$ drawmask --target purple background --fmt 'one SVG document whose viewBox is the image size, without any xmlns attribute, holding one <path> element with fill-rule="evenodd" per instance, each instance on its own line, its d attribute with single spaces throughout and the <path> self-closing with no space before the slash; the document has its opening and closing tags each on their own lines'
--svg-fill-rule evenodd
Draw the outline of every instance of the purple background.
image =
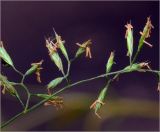
<svg viewBox="0 0 160 132">
<path fill-rule="evenodd" d="M 84 55 L 74 62 L 71 70 L 71 79 L 73 82 L 79 80 L 89 78 L 101 74 L 105 72 L 105 65 L 111 51 L 115 50 L 116 58 L 115 56 L 116 65 L 114 65 L 113 70 L 117 70 L 122 68 L 128 64 L 128 59 L 126 55 L 126 41 L 124 37 L 125 33 L 125 29 L 124 25 L 131 20 L 134 30 L 134 45 L 136 50 L 140 36 L 139 33 L 143 28 L 146 22 L 146 18 L 150 15 L 154 27 L 149 42 L 153 44 L 153 49 L 145 46 L 138 58 L 138 62 L 145 61 L 151 61 L 150 65 L 154 69 L 158 69 L 158 63 L 159 43 L 158 39 L 159 35 L 159 19 L 158 21 L 159 13 L 159 5 L 158 1 L 150 2 L 104 2 L 55 2 L 51 1 L 45 2 L 4 2 L 3 0 L 2 5 L 1 38 L 4 43 L 6 48 L 13 60 L 17 68 L 24 72 L 30 67 L 30 63 L 39 61 L 44 58 L 42 74 L 42 86 L 46 85 L 52 79 L 60 75 L 57 69 L 49 59 L 48 52 L 45 46 L 45 36 L 49 36 L 53 35 L 52 26 L 59 33 L 66 42 L 65 45 L 71 58 L 73 57 L 77 49 L 76 42 L 82 42 L 92 38 L 93 45 L 92 46 L 92 51 L 93 59 L 90 60 L 85 58 Z M 109 96 L 114 96 L 130 98 L 152 100 L 158 102 L 158 95 L 156 90 L 158 78 L 148 73 L 132 73 L 121 77 L 119 82 L 115 82 L 109 92 Z M 122 126 L 121 130 L 158 130 L 158 120 L 132 119 L 129 118 L 124 121 L 124 127 Z M 93 93 L 95 97 L 105 83 L 105 79 L 101 79 L 101 81 L 95 81 L 79 86 L 70 90 L 72 91 Z M 5 120 L 8 119 L 18 111 L 15 107 L 9 116 L 10 111 L 8 111 L 13 104 L 13 102 L 7 102 L 6 98 L 2 95 L 2 116 L 4 111 Z M 12 69 L 2 68 L 2 73 L 8 76 L 9 80 L 13 80 L 18 81 L 20 78 Z M 83 130 L 80 125 L 75 127 L 71 126 L 67 128 L 55 128 L 58 130 Z M 35 80 L 35 76 L 27 77 L 26 84 L 38 85 Z M 44 127 L 46 125 L 42 125 L 32 130 L 51 130 Z M 142 124 L 132 129 L 129 124 L 134 124 L 134 121 Z M 110 130 L 104 127 L 102 130 Z"/>
</svg>

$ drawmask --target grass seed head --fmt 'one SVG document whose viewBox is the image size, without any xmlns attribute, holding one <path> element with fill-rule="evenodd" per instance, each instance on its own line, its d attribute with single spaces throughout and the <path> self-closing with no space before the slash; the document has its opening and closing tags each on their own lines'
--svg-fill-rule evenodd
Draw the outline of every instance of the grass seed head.
<svg viewBox="0 0 160 132">
<path fill-rule="evenodd" d="M 92 57 L 90 45 L 92 44 L 92 43 L 90 39 L 81 44 L 77 43 L 75 44 L 79 46 L 79 48 L 76 53 L 75 57 L 77 58 L 78 57 L 85 52 L 86 52 L 86 57 L 91 59 Z"/>
<path fill-rule="evenodd" d="M 60 49 L 62 53 L 69 62 L 69 59 L 67 51 L 64 45 L 65 41 L 63 40 L 62 40 L 61 36 L 57 34 L 55 30 L 53 28 L 55 35 L 56 41 L 55 45 Z"/>
<path fill-rule="evenodd" d="M 128 48 L 127 56 L 130 56 L 131 58 L 133 51 L 133 25 L 132 27 L 131 23 L 128 23 L 125 25 L 126 29 L 125 37 L 127 40 L 127 50 Z"/>
<path fill-rule="evenodd" d="M 6 77 L 1 74 L 0 75 L 0 86 L 2 89 L 2 94 L 5 94 L 6 92 L 6 90 L 9 94 L 13 96 L 17 96 L 18 95 L 16 90 L 12 84 L 10 84 L 12 83 L 7 80 L 7 77 Z"/>
<path fill-rule="evenodd" d="M 111 51 L 110 56 L 106 65 L 106 73 L 109 73 L 111 70 L 114 63 L 114 58 L 115 54 L 116 53 L 112 52 Z"/>
<path fill-rule="evenodd" d="M 151 29 L 155 28 L 154 27 L 151 22 L 151 21 L 150 17 L 147 17 L 147 21 L 145 26 L 142 33 L 142 31 L 140 31 L 141 38 L 140 36 L 140 38 L 138 47 L 138 51 L 140 51 L 144 44 L 146 44 L 150 47 L 152 47 L 152 45 L 145 40 L 151 36 L 150 33 L 151 35 Z"/>
<path fill-rule="evenodd" d="M 63 66 L 62 61 L 57 51 L 58 47 L 59 48 L 57 44 L 58 43 L 55 43 L 49 39 L 46 39 L 46 47 L 48 48 L 49 54 L 49 55 L 51 59 L 55 64 L 58 68 L 59 70 L 63 72 Z"/>
<path fill-rule="evenodd" d="M 90 109 L 94 109 L 95 113 L 98 118 L 102 118 L 101 117 L 98 113 L 98 112 L 101 107 L 101 106 L 105 104 L 104 101 L 106 94 L 107 90 L 106 86 L 104 89 L 102 89 L 99 95 L 97 100 L 90 106 Z"/>
<path fill-rule="evenodd" d="M 40 84 L 41 83 L 40 72 L 43 68 L 41 66 L 43 62 L 43 60 L 39 61 L 41 62 L 33 63 L 31 64 L 31 68 L 28 70 L 27 71 L 25 74 L 26 75 L 31 75 L 33 73 L 37 74 L 36 75 L 37 80 Z"/>
</svg>

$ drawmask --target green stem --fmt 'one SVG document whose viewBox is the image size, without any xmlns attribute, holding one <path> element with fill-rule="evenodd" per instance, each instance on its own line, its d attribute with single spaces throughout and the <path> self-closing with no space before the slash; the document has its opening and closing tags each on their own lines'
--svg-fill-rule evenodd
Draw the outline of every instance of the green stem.
<svg viewBox="0 0 160 132">
<path fill-rule="evenodd" d="M 23 76 L 23 73 L 16 69 L 17 68 L 13 66 L 12 69 L 13 67 L 14 71 L 18 73 L 19 75 Z"/>
<path fill-rule="evenodd" d="M 22 83 L 21 82 L 21 86 L 26 90 L 27 94 L 27 100 L 25 106 L 24 112 L 25 114 L 28 108 L 31 95 L 27 87 Z"/>
<path fill-rule="evenodd" d="M 23 85 L 24 82 L 24 78 L 25 80 L 26 75 L 23 75 L 22 78 L 21 82 Z"/>
<path fill-rule="evenodd" d="M 69 76 L 70 71 L 71 61 L 68 60 L 68 66 L 66 75 L 64 75 L 64 77 L 66 80 L 69 85 L 68 75 Z"/>
<path fill-rule="evenodd" d="M 63 70 L 61 72 L 63 76 L 67 83 L 69 83 L 69 82 L 66 75 Z"/>
<path fill-rule="evenodd" d="M 155 73 L 159 74 L 160 72 L 160 71 L 157 70 L 145 69 L 145 71 Z"/>
<path fill-rule="evenodd" d="M 68 67 L 66 75 L 66 78 L 68 78 L 70 73 L 70 69 L 72 62 L 77 58 L 73 58 L 69 60 L 68 61 Z M 70 81 L 68 81 L 68 84 L 70 84 Z"/>
<path fill-rule="evenodd" d="M 16 95 L 16 97 L 21 104 L 23 108 L 25 108 L 24 104 L 18 95 Z"/>
<path fill-rule="evenodd" d="M 140 52 L 138 49 L 137 51 L 132 61 L 131 60 L 131 65 L 135 62 Z"/>
<path fill-rule="evenodd" d="M 30 108 L 31 109 L 25 110 L 25 113 L 27 113 L 37 108 L 42 104 L 59 93 L 60 93 L 66 89 L 67 89 L 76 85 L 86 82 L 94 80 L 100 78 L 106 77 L 108 75 L 113 75 L 119 73 L 123 73 L 124 71 L 125 70 L 122 70 L 118 71 L 110 73 L 104 74 L 94 77 L 84 80 L 79 81 L 70 85 L 68 85 L 65 87 L 56 92 L 49 97 L 43 100 Z M 9 124 L 20 116 L 24 114 L 24 111 L 23 111 L 17 115 L 13 117 L 9 120 L 3 124 L 2 123 L 1 128 L 3 128 Z M 27 92 L 28 94 L 28 89 L 26 90 Z M 22 86 L 24 85 L 22 84 L 21 84 Z M 24 88 L 26 89 L 25 86 Z M 30 99 L 26 99 L 28 100 Z M 30 101 L 26 101 L 28 102 Z"/>
<path fill-rule="evenodd" d="M 132 57 L 130 55 L 129 59 L 130 63 L 130 66 L 132 66 Z"/>
<path fill-rule="evenodd" d="M 76 58 L 75 56 L 74 58 L 70 59 L 71 64 Z"/>
<path fill-rule="evenodd" d="M 118 74 L 122 73 L 120 74 L 124 73 L 129 72 L 124 70 L 120 70 L 118 71 L 109 73 L 100 75 L 98 76 L 83 80 L 76 82 L 70 85 L 68 85 L 61 89 L 56 92 L 49 97 L 41 101 L 35 105 L 33 106 L 29 109 L 25 111 L 27 113 L 37 108 L 42 104 L 47 101 L 51 98 L 52 98 L 56 95 L 69 88 L 80 84 L 83 83 L 98 79 L 99 78 L 101 78 L 112 75 Z M 12 122 L 19 117 L 24 114 L 24 111 L 20 113 L 13 117 L 9 120 L 1 125 L 1 128 L 3 128 Z M 154 73 L 160 72 L 160 71 L 151 70 L 147 70 L 147 72 L 153 72 L 151 73 L 155 72 Z"/>
<path fill-rule="evenodd" d="M 12 122 L 19 117 L 25 113 L 22 112 L 18 114 L 14 116 L 14 117 L 7 121 L 3 124 L 2 123 L 1 128 L 5 127 L 6 126 Z"/>
<path fill-rule="evenodd" d="M 68 61 L 68 67 L 66 76 L 69 76 L 70 69 L 71 63 L 71 61 Z"/>
</svg>

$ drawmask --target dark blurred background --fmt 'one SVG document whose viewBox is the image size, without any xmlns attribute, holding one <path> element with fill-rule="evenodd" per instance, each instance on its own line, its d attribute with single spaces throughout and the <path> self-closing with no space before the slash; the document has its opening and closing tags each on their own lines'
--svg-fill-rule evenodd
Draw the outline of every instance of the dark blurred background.
<svg viewBox="0 0 160 132">
<path fill-rule="evenodd" d="M 26 84 L 30 87 L 29 89 L 34 93 L 39 92 L 41 93 L 46 92 L 45 85 L 52 80 L 52 79 L 61 75 L 57 68 L 50 60 L 45 44 L 45 37 L 53 36 L 54 34 L 52 28 L 54 27 L 57 33 L 60 34 L 65 41 L 65 47 L 67 48 L 70 59 L 74 56 L 78 47 L 74 44 L 78 42 L 82 43 L 88 39 L 92 39 L 93 44 L 91 48 L 93 57 L 93 59 L 87 59 L 84 54 L 77 60 L 73 64 L 71 68 L 71 74 L 70 78 L 73 82 L 102 74 L 105 72 L 105 65 L 110 54 L 110 52 L 114 50 L 116 55 L 115 59 L 116 63 L 113 68 L 113 71 L 120 69 L 128 65 L 129 61 L 128 57 L 126 56 L 127 50 L 126 51 L 125 29 L 124 25 L 131 20 L 134 29 L 134 46 L 136 51 L 140 36 L 139 31 L 142 31 L 146 22 L 146 18 L 150 15 L 154 28 L 148 41 L 153 44 L 153 48 L 149 48 L 148 46 L 144 46 L 142 51 L 136 62 L 149 61 L 152 69 L 158 69 L 159 63 L 159 1 L 147 1 L 140 2 L 136 1 L 132 2 L 105 1 L 83 2 L 44 1 L 38 2 L 31 1 L 26 2 L 16 1 L 2 1 L 1 6 L 1 38 L 4 43 L 6 48 L 13 60 L 17 68 L 23 72 L 27 70 L 32 62 L 37 62 L 44 58 L 43 69 L 41 73 L 42 79 L 42 84 L 37 83 L 34 75 L 26 79 Z M 157 90 L 158 77 L 149 73 L 131 73 L 120 77 L 118 82 L 113 83 L 108 92 L 108 95 L 106 99 L 106 106 L 104 106 L 101 114 L 104 120 L 99 121 L 89 109 L 90 104 L 94 101 L 105 84 L 105 79 L 101 79 L 74 87 L 65 91 L 62 95 L 64 99 L 67 110 L 56 111 L 55 108 L 48 107 L 46 108 L 42 107 L 23 118 L 18 120 L 6 129 L 9 130 L 82 130 L 116 130 L 128 131 L 135 130 L 136 131 L 159 130 L 159 115 L 158 117 L 159 109 L 158 103 L 159 98 Z M 22 111 L 21 107 L 15 99 L 9 95 L 2 95 L 2 121 L 5 121 L 9 119 L 18 112 Z M 11 68 L 2 68 L 2 73 L 9 77 L 7 79 L 14 81 L 19 81 L 20 77 Z M 37 100 L 33 98 L 31 105 L 37 102 Z M 23 94 L 22 90 L 18 91 Z M 63 65 L 66 65 L 65 60 Z"/>
</svg>

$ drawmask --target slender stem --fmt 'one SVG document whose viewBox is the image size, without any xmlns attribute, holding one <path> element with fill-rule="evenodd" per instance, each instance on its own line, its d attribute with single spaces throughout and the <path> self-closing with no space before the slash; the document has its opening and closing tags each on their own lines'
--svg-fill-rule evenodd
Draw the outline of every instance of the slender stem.
<svg viewBox="0 0 160 132">
<path fill-rule="evenodd" d="M 75 59 L 76 61 L 76 57 L 75 57 L 71 59 L 70 60 L 71 64 Z"/>
<path fill-rule="evenodd" d="M 18 95 L 16 95 L 16 97 L 21 104 L 23 108 L 25 108 L 24 104 Z"/>
<path fill-rule="evenodd" d="M 23 75 L 22 78 L 21 82 L 23 85 L 24 82 L 24 78 L 25 80 L 26 75 Z"/>
<path fill-rule="evenodd" d="M 68 75 L 69 77 L 71 63 L 73 61 L 67 60 L 68 62 L 67 72 L 65 76 L 63 77 L 66 78 L 68 84 L 69 84 Z"/>
<path fill-rule="evenodd" d="M 23 73 L 16 69 L 17 68 L 13 66 L 12 68 L 20 75 L 23 76 Z"/>
<path fill-rule="evenodd" d="M 35 105 L 33 106 L 29 109 L 25 111 L 27 113 L 37 108 L 42 104 L 51 98 L 65 90 L 69 88 L 80 84 L 83 83 L 90 81 L 95 80 L 99 78 L 101 78 L 111 75 L 120 74 L 128 72 L 129 71 L 122 70 L 118 70 L 120 71 L 110 72 L 112 73 L 103 74 L 98 76 L 83 80 L 76 82 L 70 85 L 68 85 L 61 89 L 56 92 L 49 97 L 41 101 Z M 9 120 L 1 125 L 1 128 L 3 128 L 19 117 L 24 114 L 24 111 L 20 113 L 13 117 Z M 160 72 L 160 71 L 151 70 L 147 70 L 145 71 L 150 72 L 154 73 L 153 72 L 155 73 Z"/>
<path fill-rule="evenodd" d="M 18 96 L 18 92 L 17 95 L 15 95 L 18 100 L 21 104 L 23 108 L 25 107 L 23 101 L 21 100 L 19 94 Z M 20 85 L 20 83 L 10 82 L 13 86 L 15 86 L 18 85 L 16 86 Z"/>
<path fill-rule="evenodd" d="M 67 83 L 69 84 L 68 78 L 67 77 L 69 76 L 70 68 L 71 64 L 70 60 L 67 60 L 68 63 L 67 72 L 65 76 L 66 80 L 67 79 Z"/>
<path fill-rule="evenodd" d="M 66 76 L 66 78 L 68 78 L 70 73 L 70 69 L 72 62 L 77 58 L 73 58 L 69 60 L 68 61 L 68 66 Z M 70 84 L 69 80 L 68 83 L 69 84 Z"/>
<path fill-rule="evenodd" d="M 25 105 L 24 114 L 26 112 L 28 108 L 31 95 L 27 87 L 26 88 L 26 84 L 25 86 L 22 82 L 21 85 L 26 91 L 27 93 L 27 100 Z"/>
<path fill-rule="evenodd" d="M 132 66 L 132 57 L 130 55 L 129 59 L 130 63 L 130 66 Z"/>
<path fill-rule="evenodd" d="M 19 96 L 17 96 L 17 99 L 21 102 L 19 103 L 23 104 L 23 108 L 26 109 L 23 111 L 27 110 L 28 107 L 31 94 L 26 86 L 26 84 L 25 86 L 21 80 L 21 83 L 16 83 L 12 84 L 15 85 L 23 87 L 27 93 L 27 99 L 25 107 L 23 103 Z"/>
<path fill-rule="evenodd" d="M 105 90 L 106 88 L 106 92 L 108 90 L 109 86 L 112 81 L 112 79 L 109 79 L 107 82 L 107 83 L 104 88 Z"/>
<path fill-rule="evenodd" d="M 145 71 L 155 73 L 160 74 L 160 71 L 157 70 L 145 69 Z"/>
<path fill-rule="evenodd" d="M 71 61 L 68 61 L 68 67 L 66 76 L 69 76 L 70 69 L 71 63 Z"/>
<path fill-rule="evenodd" d="M 121 70 L 119 71 L 118 71 L 110 73 L 104 74 L 94 77 L 84 80 L 79 81 L 70 85 L 68 85 L 65 87 L 56 92 L 49 97 L 41 101 L 35 105 L 33 106 L 29 109 L 25 111 L 25 113 L 27 113 L 37 108 L 42 104 L 59 93 L 63 91 L 64 91 L 64 90 L 79 84 L 90 81 L 100 78 L 106 77 L 108 75 L 113 75 L 119 73 L 123 73 L 124 71 L 125 70 Z M 2 123 L 1 128 L 3 128 L 19 117 L 19 116 L 24 114 L 24 112 L 24 111 L 20 113 L 9 120 L 3 124 Z M 22 86 L 24 85 L 22 84 L 21 84 Z M 26 89 L 25 86 L 24 88 Z M 26 91 L 28 91 L 27 89 Z"/>
<path fill-rule="evenodd" d="M 12 122 L 19 117 L 25 113 L 22 112 L 18 114 L 14 116 L 14 117 L 7 121 L 3 124 L 2 123 L 1 128 L 5 127 L 6 126 Z"/>
<path fill-rule="evenodd" d="M 124 70 L 120 70 L 120 71 L 113 72 L 111 73 L 103 74 L 98 76 L 83 80 L 76 82 L 70 85 L 68 85 L 61 89 L 56 92 L 49 97 L 41 101 L 35 105 L 33 106 L 29 109 L 26 111 L 28 112 L 34 109 L 35 109 L 48 100 L 56 95 L 69 88 L 80 84 L 83 83 L 98 79 L 98 78 L 102 78 L 107 76 L 108 75 L 113 75 L 119 73 L 124 73 L 125 71 Z"/>
<path fill-rule="evenodd" d="M 66 75 L 63 70 L 61 71 L 63 76 L 66 80 L 67 84 L 69 82 L 66 76 Z"/>
<path fill-rule="evenodd" d="M 11 85 L 16 86 L 14 85 L 19 85 L 19 83 L 14 82 L 10 82 Z"/>
<path fill-rule="evenodd" d="M 137 51 L 132 61 L 131 60 L 131 65 L 135 62 L 140 52 L 138 49 Z"/>
<path fill-rule="evenodd" d="M 65 78 L 65 74 L 64 71 L 61 71 L 62 74 Z"/>
<path fill-rule="evenodd" d="M 25 108 L 24 112 L 25 114 L 28 108 L 31 95 L 29 93 L 28 96 Z"/>
</svg>

